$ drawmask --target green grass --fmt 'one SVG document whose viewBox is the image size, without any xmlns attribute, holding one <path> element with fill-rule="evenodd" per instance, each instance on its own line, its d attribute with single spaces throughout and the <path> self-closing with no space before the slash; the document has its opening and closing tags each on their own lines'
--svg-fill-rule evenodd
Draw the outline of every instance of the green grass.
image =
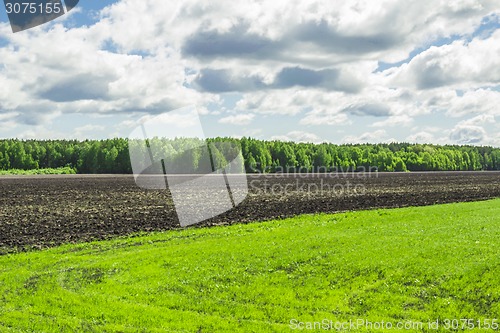
<svg viewBox="0 0 500 333">
<path fill-rule="evenodd" d="M 38 252 L 12 254 L 0 257 L 0 332 L 255 332 L 290 331 L 290 319 L 306 322 L 327 319 L 335 321 L 363 319 L 373 321 L 421 321 L 468 318 L 479 320 L 500 318 L 500 200 L 425 207 L 300 216 L 296 218 L 260 223 L 203 229 L 193 228 L 109 241 L 65 246 Z"/>
<path fill-rule="evenodd" d="M 61 167 L 59 168 L 50 168 L 38 169 L 24 170 L 18 169 L 0 170 L 0 175 L 47 175 L 52 174 L 56 175 L 63 174 L 76 174 L 76 170 L 70 167 Z"/>
</svg>

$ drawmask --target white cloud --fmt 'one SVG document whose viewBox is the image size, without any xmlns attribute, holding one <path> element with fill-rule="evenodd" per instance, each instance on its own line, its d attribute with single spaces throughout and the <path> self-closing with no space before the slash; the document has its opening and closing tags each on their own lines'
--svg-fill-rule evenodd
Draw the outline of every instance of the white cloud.
<svg viewBox="0 0 500 333">
<path fill-rule="evenodd" d="M 375 122 L 371 125 L 369 126 L 374 127 L 391 127 L 402 126 L 406 127 L 412 124 L 413 120 L 412 116 L 407 115 L 403 114 L 401 115 L 391 116 L 384 120 Z"/>
<path fill-rule="evenodd" d="M 247 112 L 249 111 L 263 114 L 296 115 L 309 109 L 316 106 L 320 108 L 331 105 L 332 98 L 341 94 L 333 92 L 323 92 L 312 89 L 307 90 L 298 88 L 291 88 L 284 90 L 272 90 L 264 92 L 258 92 L 250 94 L 244 94 L 242 99 L 236 103 L 235 111 L 240 112 Z"/>
<path fill-rule="evenodd" d="M 487 136 L 486 132 L 483 128 L 479 126 L 469 125 L 459 125 L 454 128 L 450 134 L 450 139 L 460 144 L 480 144 L 484 142 Z"/>
<path fill-rule="evenodd" d="M 497 54 L 500 54 L 500 30 L 497 30 L 490 38 L 482 39 L 475 39 L 470 42 L 462 40 L 458 40 L 452 43 L 438 47 L 433 47 L 419 54 L 408 63 L 393 71 L 389 71 L 393 76 L 392 83 L 400 85 L 407 85 L 412 86 L 418 89 L 429 89 L 444 86 L 449 86 L 459 88 L 481 87 L 487 85 L 494 85 L 500 83 L 500 59 Z"/>
<path fill-rule="evenodd" d="M 73 134 L 75 138 L 79 139 L 83 139 L 88 138 L 89 135 L 94 135 L 92 134 L 102 132 L 106 130 L 105 126 L 100 125 L 86 124 L 88 125 L 81 126 L 74 129 L 74 133 Z"/>
<path fill-rule="evenodd" d="M 379 1 L 357 0 L 338 2 L 323 0 L 297 0 L 265 2 L 252 0 L 242 3 L 227 0 L 170 2 L 121 0 L 99 12 L 97 23 L 69 28 L 65 20 L 14 35 L 6 24 L 0 24 L 0 37 L 8 43 L 0 47 L 0 120 L 12 128 L 22 123 L 33 127 L 32 135 L 45 135 L 43 129 L 61 115 L 75 113 L 87 115 L 104 114 L 156 114 L 194 103 L 221 124 L 245 125 L 249 133 L 262 127 L 258 114 L 284 116 L 298 128 L 285 136 L 300 139 L 301 127 L 352 125 L 357 130 L 344 139 L 348 141 L 391 140 L 393 128 L 415 124 L 415 117 L 439 112 L 449 118 L 466 116 L 469 120 L 456 124 L 442 120 L 435 126 L 452 141 L 498 142 L 495 135 L 488 132 L 500 114 L 500 57 L 500 29 L 491 33 L 477 30 L 483 20 L 498 21 L 498 0 L 412 1 L 383 0 Z M 425 129 L 409 129 L 409 133 L 399 134 L 417 140 L 442 140 Z M 404 61 L 413 50 L 424 49 L 408 63 L 376 73 L 379 64 Z M 260 134 L 265 138 L 276 137 L 267 129 Z M 98 127 L 88 129 L 89 135 L 100 131 Z M 371 127 L 382 129 L 371 133 Z"/>
<path fill-rule="evenodd" d="M 239 115 L 235 115 L 227 116 L 223 118 L 219 119 L 219 123 L 225 124 L 238 125 L 246 125 L 250 124 L 255 116 L 256 115 L 250 114 L 237 114 Z"/>
<path fill-rule="evenodd" d="M 500 116 L 500 108 L 498 107 L 500 104 L 500 92 L 487 89 L 480 89 L 476 90 L 467 91 L 463 96 L 457 96 L 441 106 L 447 108 L 447 114 L 453 117 L 477 114 L 495 115 Z"/>
<path fill-rule="evenodd" d="M 320 105 L 320 107 L 306 113 L 306 116 L 301 120 L 301 124 L 314 125 L 328 124 L 330 125 L 355 122 L 355 117 L 373 117 L 379 119 L 372 125 L 378 127 L 391 126 L 411 123 L 414 116 L 425 114 L 430 112 L 421 106 L 423 105 L 419 102 L 419 96 L 406 89 L 390 88 L 378 85 L 374 85 L 364 90 L 361 94 L 331 94 L 324 96 L 318 98 L 313 105 Z"/>
<path fill-rule="evenodd" d="M 407 142 L 414 143 L 436 143 L 436 139 L 434 135 L 428 132 L 422 131 L 421 131 L 408 136 L 405 141 Z"/>
<path fill-rule="evenodd" d="M 365 132 L 358 136 L 352 135 L 345 136 L 342 140 L 343 143 L 381 143 L 393 141 L 393 140 L 388 138 L 387 132 L 384 130 L 375 130 L 377 131 L 369 132 Z"/>
<path fill-rule="evenodd" d="M 315 134 L 307 132 L 301 131 L 292 131 L 284 135 L 276 135 L 271 137 L 271 140 L 290 141 L 300 142 L 313 143 L 318 143 L 325 142 L 325 140 L 323 140 L 318 136 Z"/>
<path fill-rule="evenodd" d="M 67 133 L 64 133 L 50 129 L 48 129 L 42 126 L 35 126 L 29 129 L 19 132 L 16 136 L 16 138 L 28 140 L 31 139 L 43 140 L 68 138 L 68 136 Z M 76 138 L 76 137 L 72 135 L 69 138 Z"/>
<path fill-rule="evenodd" d="M 324 109 L 320 109 L 318 110 L 314 110 L 307 113 L 305 117 L 300 120 L 300 124 L 305 125 L 333 125 L 348 124 L 348 117 L 346 114 L 342 114 L 338 113 L 336 114 Z"/>
<path fill-rule="evenodd" d="M 2 112 L 10 112 L 22 109 L 39 110 L 43 108 L 49 112 L 79 112 L 83 113 L 147 111 L 155 113 L 167 111 L 186 105 L 186 101 L 194 102 L 203 102 L 203 97 L 195 91 L 182 85 L 186 78 L 184 67 L 178 53 L 170 52 L 164 48 L 160 49 L 153 55 L 146 57 L 134 55 L 113 53 L 104 49 L 103 45 L 109 37 L 99 28 L 99 22 L 96 26 L 68 29 L 56 24 L 49 32 L 39 29 L 24 34 L 8 35 L 10 46 L 0 48 L 0 57 L 5 65 L 0 71 L 0 81 L 4 88 L 0 95 Z"/>
<path fill-rule="evenodd" d="M 477 126 L 483 125 L 486 124 L 495 124 L 496 122 L 495 118 L 493 115 L 487 114 L 483 114 L 466 120 L 461 121 L 458 125 Z"/>
</svg>

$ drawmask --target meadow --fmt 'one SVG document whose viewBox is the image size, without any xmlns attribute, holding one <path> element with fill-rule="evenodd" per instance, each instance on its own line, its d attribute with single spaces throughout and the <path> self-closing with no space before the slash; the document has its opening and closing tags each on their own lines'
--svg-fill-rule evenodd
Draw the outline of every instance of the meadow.
<svg viewBox="0 0 500 333">
<path fill-rule="evenodd" d="M 46 250 L 8 254 L 0 256 L 0 332 L 289 332 L 320 323 L 334 330 L 334 324 L 361 320 L 373 327 L 345 327 L 339 331 L 397 331 L 446 332 L 448 320 L 470 319 L 468 331 L 493 331 L 500 315 L 500 199 L 486 201 L 394 209 L 383 209 L 332 214 L 305 215 L 281 220 L 207 228 L 194 228 L 142 234 L 105 241 L 65 245 Z M 377 329 L 373 324 L 382 322 L 394 324 L 403 323 L 412 329 Z M 436 329 L 427 327 L 429 321 L 440 324 Z"/>
<path fill-rule="evenodd" d="M 0 170 L 0 175 L 51 175 L 72 174 L 76 174 L 76 170 L 70 167 L 59 167 L 57 168 L 50 168 L 34 169 L 30 169 L 28 170 L 18 169 Z"/>
</svg>

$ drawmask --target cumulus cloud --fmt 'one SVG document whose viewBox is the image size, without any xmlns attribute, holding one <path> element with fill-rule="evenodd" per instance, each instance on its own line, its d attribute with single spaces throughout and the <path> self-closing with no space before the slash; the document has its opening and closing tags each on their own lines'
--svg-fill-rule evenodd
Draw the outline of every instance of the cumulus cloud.
<svg viewBox="0 0 500 333">
<path fill-rule="evenodd" d="M 277 1 L 265 4 L 250 1 L 238 8 L 232 3 L 225 1 L 218 1 L 202 9 L 198 8 L 200 21 L 191 28 L 184 41 L 182 47 L 184 55 L 197 57 L 207 60 L 218 58 L 247 58 L 272 59 L 282 61 L 292 61 L 300 58 L 319 59 L 328 57 L 332 62 L 347 57 L 382 57 L 388 60 L 408 53 L 417 44 L 435 38 L 471 33 L 479 20 L 495 8 L 495 1 L 461 1 L 458 5 L 445 2 L 422 1 L 407 3 L 392 0 L 378 1 L 355 0 L 342 3 L 327 1 L 295 1 Z M 193 3 L 184 5 L 192 9 Z"/>
<path fill-rule="evenodd" d="M 88 124 L 86 125 L 80 126 L 74 129 L 73 137 L 77 139 L 81 139 L 82 140 L 94 135 L 98 133 L 102 135 L 102 132 L 106 130 L 106 126 L 98 125 Z M 96 136 L 99 137 L 99 135 Z"/>
<path fill-rule="evenodd" d="M 243 92 L 274 89 L 286 89 L 295 87 L 314 88 L 325 90 L 335 90 L 350 93 L 358 92 L 362 88 L 362 83 L 352 76 L 347 73 L 341 75 L 341 71 L 337 69 L 328 69 L 316 70 L 304 68 L 298 66 L 294 67 L 286 67 L 280 70 L 271 81 L 269 79 L 258 74 L 250 74 L 234 72 L 227 69 L 215 69 L 205 68 L 201 70 L 196 78 L 193 82 L 194 86 L 201 91 L 214 93 L 235 92 L 233 91 Z"/>
<path fill-rule="evenodd" d="M 390 116 L 384 120 L 378 121 L 370 125 L 372 127 L 387 127 L 404 126 L 404 127 L 408 126 L 413 122 L 413 118 L 408 115 L 402 114 L 403 115 Z"/>
<path fill-rule="evenodd" d="M 391 115 L 391 111 L 389 106 L 379 103 L 360 103 L 356 104 L 352 104 L 343 109 L 342 112 L 353 115 L 360 116 L 364 116 L 383 117 Z"/>
<path fill-rule="evenodd" d="M 499 135 L 496 133 L 488 134 L 484 127 L 490 124 L 497 124 L 494 116 L 490 114 L 483 114 L 460 121 L 450 132 L 449 138 L 453 143 L 466 144 L 492 144 L 494 145 L 498 143 L 494 137 Z"/>
<path fill-rule="evenodd" d="M 436 139 L 434 135 L 431 133 L 423 131 L 422 131 L 415 133 L 408 136 L 405 141 L 407 142 L 414 143 L 423 143 L 421 144 L 428 143 L 436 143 Z"/>
<path fill-rule="evenodd" d="M 322 140 L 317 134 L 301 131 L 292 131 L 284 135 L 275 135 L 271 137 L 271 140 L 290 141 L 300 142 L 311 143 L 318 143 L 325 142 L 325 140 Z"/>
<path fill-rule="evenodd" d="M 436 47 L 432 47 L 416 56 L 410 62 L 395 70 L 393 82 L 399 84 L 411 85 L 419 89 L 429 89 L 446 86 L 459 87 L 474 85 L 478 87 L 486 85 L 494 85 L 500 83 L 500 60 L 497 55 L 500 53 L 500 31 L 496 31 L 492 36 L 486 39 L 475 39 L 469 42 L 465 40 L 459 40 L 447 45 Z"/>
<path fill-rule="evenodd" d="M 182 48 L 182 54 L 189 56 L 196 56 L 201 58 L 224 57 L 234 57 L 238 58 L 245 57 L 263 57 L 279 51 L 280 47 L 279 43 L 274 43 L 268 38 L 263 37 L 255 33 L 249 32 L 250 25 L 246 24 L 238 24 L 231 27 L 229 31 L 223 32 L 219 32 L 215 30 L 207 31 L 198 31 L 186 39 Z"/>
<path fill-rule="evenodd" d="M 306 116 L 301 119 L 300 122 L 301 125 L 348 125 L 350 124 L 348 116 L 345 114 L 337 113 L 337 114 L 330 112 L 326 110 L 318 109 L 320 110 L 313 110 L 307 113 Z"/>
<path fill-rule="evenodd" d="M 452 131 L 450 135 L 450 139 L 457 143 L 464 144 L 481 144 L 486 137 L 485 129 L 479 126 L 467 125 L 457 125 Z"/>
<path fill-rule="evenodd" d="M 500 116 L 500 108 L 497 106 L 500 105 L 500 92 L 487 89 L 470 89 L 461 96 L 457 96 L 441 104 L 441 107 L 445 108 L 447 114 L 453 117 L 456 117 L 468 115 L 495 115 Z"/>
<path fill-rule="evenodd" d="M 201 99 L 196 92 L 185 87 L 182 83 L 186 81 L 184 69 L 178 58 L 162 51 L 151 57 L 114 53 L 101 47 L 105 37 L 94 36 L 95 26 L 90 28 L 82 27 L 68 30 L 61 25 L 56 25 L 50 31 L 37 30 L 32 33 L 10 36 L 10 47 L 0 48 L 0 57 L 7 66 L 0 67 L 0 80 L 5 84 L 1 104 L 3 113 L 24 109 L 36 110 L 40 113 L 47 112 L 76 112 L 99 113 L 137 111 L 159 113 L 185 105 L 187 101 L 196 101 Z"/>
<path fill-rule="evenodd" d="M 393 140 L 388 138 L 388 133 L 384 130 L 375 130 L 377 131 L 369 132 L 365 132 L 358 136 L 351 135 L 347 136 L 345 136 L 342 140 L 343 143 L 381 143 L 393 141 Z"/>
<path fill-rule="evenodd" d="M 251 91 L 265 88 L 261 78 L 255 75 L 246 76 L 244 75 L 233 75 L 230 70 L 220 69 L 215 69 L 205 68 L 207 69 L 202 69 L 197 77 L 193 82 L 194 86 L 199 90 L 214 93 L 221 93 L 235 91 L 245 92 L 246 91 Z"/>
<path fill-rule="evenodd" d="M 251 123 L 255 115 L 251 114 L 239 114 L 237 115 L 233 115 L 224 117 L 219 119 L 219 123 L 223 124 L 240 125 L 247 125 Z"/>
<path fill-rule="evenodd" d="M 7 24 L 0 24 L 0 115 L 13 126 L 24 124 L 39 129 L 65 114 L 156 114 L 195 103 L 220 124 L 246 125 L 249 131 L 260 129 L 258 114 L 288 117 L 287 123 L 294 123 L 298 130 L 284 130 L 300 141 L 301 126 L 345 126 L 347 131 L 357 131 L 343 140 L 390 140 L 389 128 L 414 124 L 416 117 L 439 113 L 445 118 L 464 118 L 469 120 L 457 124 L 443 120 L 437 125 L 452 142 L 497 142 L 491 129 L 500 113 L 500 28 L 498 0 L 418 1 L 414 2 L 353 0 L 338 3 L 324 0 L 298 0 L 263 2 L 255 0 L 239 3 L 227 0 L 171 2 L 120 0 L 98 11 L 95 22 L 70 27 L 63 19 L 19 34 L 12 34 Z M 421 129 L 397 139 L 441 140 Z M 269 138 L 276 135 L 266 128 L 261 135 Z M 381 128 L 385 130 L 370 132 L 370 127 Z"/>
<path fill-rule="evenodd" d="M 303 112 L 314 110 L 324 110 L 332 104 L 334 99 L 343 94 L 336 92 L 325 92 L 311 89 L 307 89 L 293 88 L 295 89 L 277 90 L 261 91 L 250 94 L 244 94 L 242 98 L 236 103 L 235 110 L 238 112 L 245 112 L 249 111 L 264 114 L 272 114 L 293 116 Z"/>
<path fill-rule="evenodd" d="M 493 115 L 489 114 L 484 114 L 468 119 L 464 120 L 459 123 L 459 125 L 476 126 L 480 126 L 486 124 L 495 124 L 496 122 L 495 118 Z"/>
</svg>

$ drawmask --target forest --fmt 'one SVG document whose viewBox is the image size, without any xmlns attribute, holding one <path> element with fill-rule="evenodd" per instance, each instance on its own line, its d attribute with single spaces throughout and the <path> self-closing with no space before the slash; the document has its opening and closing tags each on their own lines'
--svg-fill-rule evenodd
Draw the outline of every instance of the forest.
<svg viewBox="0 0 500 333">
<path fill-rule="evenodd" d="M 481 146 L 468 146 L 398 143 L 378 144 L 348 144 L 340 145 L 328 143 L 317 144 L 259 140 L 245 137 L 240 139 L 230 138 L 217 138 L 207 139 L 213 148 L 210 154 L 217 155 L 218 164 L 224 165 L 224 157 L 233 156 L 241 150 L 245 163 L 245 168 L 248 173 L 299 172 L 327 172 L 345 170 L 359 171 L 376 168 L 380 171 L 459 171 L 500 170 L 500 148 Z M 144 141 L 137 141 L 120 138 L 101 140 L 28 140 L 8 139 L 0 140 L 0 170 L 28 170 L 69 168 L 80 174 L 101 174 L 105 173 L 124 174 L 132 173 L 129 151 L 129 145 L 144 145 Z M 168 139 L 154 138 L 147 142 L 154 150 L 158 156 L 152 158 L 162 159 L 159 155 L 170 157 L 166 164 L 179 169 L 174 172 L 183 172 L 182 170 L 198 170 L 206 143 L 199 139 L 185 138 Z M 176 163 L 181 160 L 183 165 Z"/>
</svg>

